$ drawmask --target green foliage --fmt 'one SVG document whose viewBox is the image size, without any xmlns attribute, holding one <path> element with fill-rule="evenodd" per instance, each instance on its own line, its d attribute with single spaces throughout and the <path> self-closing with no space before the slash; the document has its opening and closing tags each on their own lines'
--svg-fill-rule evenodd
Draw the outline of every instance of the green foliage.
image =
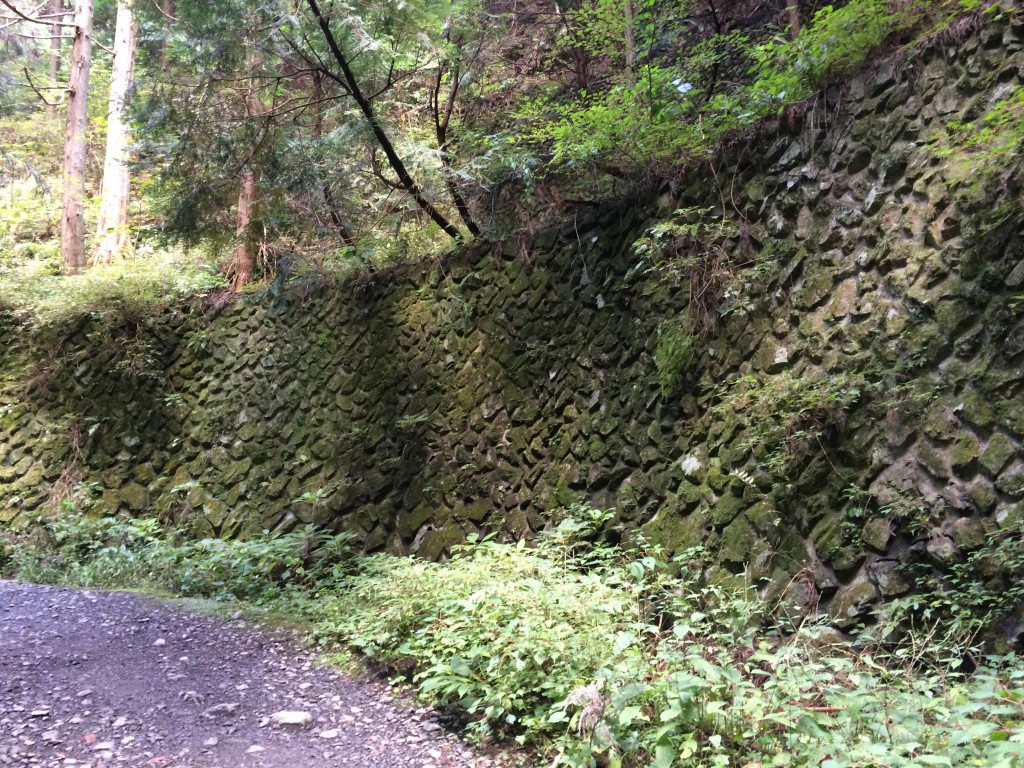
<svg viewBox="0 0 1024 768">
<path fill-rule="evenodd" d="M 389 669 L 411 677 L 423 695 L 461 711 L 481 738 L 511 737 L 550 754 L 550 765 L 566 768 L 701 768 L 760 765 L 808 768 L 918 768 L 935 765 L 1010 768 L 1024 764 L 1024 730 L 1020 716 L 1024 692 L 1024 665 L 1018 659 L 974 656 L 978 668 L 971 676 L 958 672 L 966 648 L 931 624 L 907 621 L 907 613 L 894 612 L 879 634 L 859 647 L 840 644 L 824 628 L 810 624 L 789 635 L 773 634 L 764 624 L 765 607 L 752 590 L 706 582 L 707 553 L 698 548 L 680 554 L 669 569 L 641 539 L 628 546 L 612 545 L 604 534 L 613 513 L 578 505 L 560 514 L 561 520 L 531 546 L 483 540 L 458 549 L 448 564 L 377 555 L 353 564 L 349 538 L 306 529 L 275 538 L 265 533 L 245 541 L 177 542 L 156 520 L 91 517 L 71 508 L 34 530 L 33 540 L 0 549 L 0 568 L 14 566 L 21 578 L 102 587 L 147 585 L 186 594 L 296 606 L 315 619 L 322 643 L 342 641 Z M 1019 534 L 1012 534 L 996 555 L 1024 564 Z"/>
<path fill-rule="evenodd" d="M 78 322 L 85 316 L 111 320 L 104 325 L 117 326 L 119 319 L 128 318 L 144 319 L 158 312 L 160 308 L 188 298 L 204 295 L 224 287 L 224 279 L 208 266 L 196 263 L 182 254 L 165 253 L 158 257 L 133 260 L 111 265 L 98 265 L 80 276 L 60 276 L 39 264 L 27 263 L 7 274 L 0 282 L 0 308 L 15 314 L 35 330 L 59 329 Z"/>
<path fill-rule="evenodd" d="M 822 7 L 796 40 L 777 37 L 756 46 L 752 52 L 754 81 L 748 92 L 755 110 L 750 116 L 769 114 L 811 96 L 824 82 L 860 65 L 895 32 L 912 28 L 918 25 L 931 4 L 915 0 L 902 4 L 899 11 L 893 12 L 886 0 L 852 0 L 848 4 Z"/>
<path fill-rule="evenodd" d="M 73 503 L 65 503 L 55 518 L 39 519 L 29 535 L 6 555 L 6 569 L 26 581 L 88 587 L 150 589 L 229 600 L 270 601 L 312 582 L 325 586 L 341 578 L 350 569 L 352 535 L 348 533 L 325 533 L 310 526 L 278 536 L 265 531 L 245 539 L 182 539 L 180 533 L 151 518 L 121 518 L 81 512 Z"/>
<path fill-rule="evenodd" d="M 740 251 L 740 227 L 734 222 L 716 213 L 710 208 L 685 208 L 674 211 L 671 219 L 657 223 L 633 244 L 633 252 L 641 259 L 632 272 L 653 272 L 670 284 L 687 292 L 687 311 L 692 331 L 703 338 L 714 332 L 723 311 L 722 300 L 727 289 L 735 286 L 736 269 L 729 251 Z"/>
<path fill-rule="evenodd" d="M 795 40 L 770 27 L 691 38 L 689 31 L 700 9 L 688 3 L 672 4 L 626 0 L 596 0 L 567 16 L 567 28 L 560 41 L 561 50 L 575 54 L 578 61 L 602 62 L 608 71 L 597 84 L 581 83 L 575 97 L 565 101 L 563 93 L 525 101 L 519 117 L 529 127 L 521 139 L 548 150 L 550 167 L 579 179 L 595 170 L 616 175 L 670 175 L 685 166 L 709 159 L 724 139 L 811 97 L 826 83 L 858 67 L 890 41 L 905 39 L 912 30 L 935 32 L 948 26 L 959 14 L 978 6 L 978 2 L 908 0 L 895 8 L 886 0 L 858 0 L 821 7 Z M 673 58 L 657 55 L 664 50 L 674 51 Z"/>
<path fill-rule="evenodd" d="M 959 186 L 961 197 L 993 201 L 1007 192 L 996 213 L 996 222 L 1003 221 L 1024 208 L 1024 192 L 1020 185 L 1021 164 L 1024 159 L 1024 87 L 1004 86 L 1000 96 L 979 120 L 963 123 L 952 123 L 947 126 L 950 136 L 948 145 L 940 150 L 950 166 L 953 183 Z"/>
<path fill-rule="evenodd" d="M 761 378 L 751 375 L 740 377 L 720 387 L 718 393 L 719 401 L 710 409 L 713 416 L 727 423 L 737 423 L 737 445 L 742 451 L 750 453 L 761 469 L 778 478 L 792 478 L 802 461 L 815 451 L 824 452 L 830 440 L 844 425 L 848 411 L 856 405 L 866 384 L 864 376 L 855 374 L 826 374 L 809 370 L 796 377 L 787 372 Z"/>
<path fill-rule="evenodd" d="M 687 375 L 692 369 L 697 356 L 699 339 L 692 331 L 686 317 L 661 322 L 657 330 L 658 345 L 655 351 L 655 361 L 660 386 L 665 396 L 672 396 L 679 393 Z"/>
<path fill-rule="evenodd" d="M 882 641 L 904 641 L 909 636 L 924 637 L 930 632 L 941 631 L 944 636 L 957 640 L 962 647 L 969 647 L 1024 605 L 1024 528 L 1018 525 L 987 533 L 982 545 L 971 549 L 941 568 L 922 561 L 906 565 L 906 577 L 915 586 L 912 596 L 893 601 L 884 608 L 890 620 L 883 623 Z"/>
<path fill-rule="evenodd" d="M 849 768 L 873 766 L 977 765 L 1016 766 L 1024 757 L 1024 731 L 1019 724 L 1020 702 L 1024 696 L 1024 667 L 1015 659 L 986 659 L 971 678 L 951 673 L 963 657 L 933 634 L 933 667 L 921 668 L 920 657 L 904 650 L 895 654 L 830 644 L 822 628 L 808 625 L 792 636 L 777 636 L 759 628 L 764 607 L 751 591 L 707 584 L 703 579 L 704 552 L 694 549 L 678 557 L 674 577 L 641 542 L 631 551 L 599 542 L 605 519 L 600 512 L 577 508 L 532 548 L 486 541 L 466 545 L 447 565 L 374 555 L 344 589 L 322 596 L 318 632 L 324 642 L 342 640 L 391 670 L 410 675 L 423 694 L 463 711 L 481 737 L 510 736 L 548 750 L 555 766 L 685 767 L 762 765 Z"/>
</svg>

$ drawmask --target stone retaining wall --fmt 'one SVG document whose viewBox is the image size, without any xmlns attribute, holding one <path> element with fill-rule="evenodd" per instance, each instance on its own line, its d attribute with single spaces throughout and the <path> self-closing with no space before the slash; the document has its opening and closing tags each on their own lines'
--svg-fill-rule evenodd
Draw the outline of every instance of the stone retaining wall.
<svg viewBox="0 0 1024 768">
<path fill-rule="evenodd" d="M 840 624 L 852 624 L 875 601 L 908 588 L 896 564 L 911 559 L 948 563 L 985 544 L 987 533 L 1023 522 L 1024 321 L 1011 300 L 1024 283 L 1024 246 L 1016 220 L 994 228 L 988 199 L 959 200 L 944 171 L 965 157 L 940 157 L 934 144 L 951 121 L 973 119 L 1023 78 L 1022 16 L 1016 12 L 959 44 L 936 45 L 875 69 L 828 93 L 799 129 L 739 151 L 717 171 L 722 187 L 700 179 L 666 207 L 727 208 L 728 233 L 701 247 L 716 248 L 733 266 L 723 294 L 710 309 L 722 321 L 698 338 L 694 360 L 678 370 L 672 396 L 664 394 L 656 364 L 674 327 L 693 328 L 688 275 L 643 268 L 632 246 L 657 216 L 654 210 L 613 209 L 537 238 L 525 258 L 509 244 L 449 261 L 358 277 L 336 287 L 308 285 L 281 298 L 249 298 L 176 310 L 99 341 L 88 318 L 55 355 L 36 346 L 29 331 L 6 319 L 0 421 L 0 522 L 19 526 L 38 513 L 62 478 L 89 482 L 106 510 L 187 518 L 199 533 L 233 535 L 312 522 L 357 530 L 366 546 L 439 558 L 470 533 L 498 529 L 519 537 L 544 526 L 553 511 L 581 500 L 615 508 L 623 527 L 639 527 L 673 552 L 701 544 L 716 555 L 720 574 L 747 572 L 799 611 L 827 601 Z"/>
</svg>

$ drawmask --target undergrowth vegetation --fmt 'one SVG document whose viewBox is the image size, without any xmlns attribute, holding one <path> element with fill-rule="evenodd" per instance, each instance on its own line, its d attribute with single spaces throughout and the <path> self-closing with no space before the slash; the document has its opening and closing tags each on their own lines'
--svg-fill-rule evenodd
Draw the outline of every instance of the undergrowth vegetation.
<svg viewBox="0 0 1024 768">
<path fill-rule="evenodd" d="M 1024 666 L 1014 657 L 986 657 L 917 611 L 917 630 L 900 632 L 900 643 L 881 643 L 879 630 L 848 642 L 823 625 L 811 622 L 788 634 L 775 631 L 755 590 L 707 582 L 703 550 L 689 550 L 665 564 L 658 549 L 637 538 L 629 545 L 610 545 L 601 534 L 610 513 L 576 506 L 532 545 L 479 539 L 457 549 L 448 564 L 383 555 L 354 557 L 349 536 L 307 529 L 279 536 L 265 533 L 243 541 L 186 541 L 154 521 L 85 516 L 71 510 L 37 528 L 30 538 L 0 547 L 0 568 L 29 580 L 92 586 L 147 586 L 180 594 L 254 601 L 304 615 L 322 646 L 345 645 L 459 714 L 482 741 L 514 740 L 535 750 L 540 764 L 577 768 L 751 766 L 983 766 L 1007 768 L 1024 764 Z M 906 627 L 907 604 L 892 619 Z M 963 671 L 966 658 L 976 667 L 970 675 Z"/>
<path fill-rule="evenodd" d="M 22 580 L 36 583 L 120 589 L 145 589 L 172 594 L 230 600 L 267 601 L 282 598 L 302 586 L 329 584 L 346 573 L 352 557 L 351 534 L 322 532 L 307 527 L 274 537 L 266 531 L 246 539 L 230 540 L 215 538 L 189 539 L 184 532 L 169 529 L 153 518 L 122 518 L 85 514 L 67 506 L 58 517 L 38 520 L 32 531 L 19 539 L 10 538 L 0 558 L 0 573 L 14 573 Z"/>
</svg>

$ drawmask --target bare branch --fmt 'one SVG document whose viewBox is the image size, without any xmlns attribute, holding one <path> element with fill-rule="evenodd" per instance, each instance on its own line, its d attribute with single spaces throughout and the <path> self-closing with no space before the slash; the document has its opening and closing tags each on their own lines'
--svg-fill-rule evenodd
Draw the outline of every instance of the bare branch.
<svg viewBox="0 0 1024 768">
<path fill-rule="evenodd" d="M 423 211 L 447 234 L 454 239 L 461 239 L 462 233 L 432 203 L 425 198 L 420 187 L 411 176 L 383 127 L 371 104 L 363 94 L 348 61 L 341 50 L 331 30 L 328 20 L 322 13 L 316 0 L 307 0 L 307 4 L 315 17 L 334 58 L 340 67 L 352 96 L 368 123 L 377 141 L 402 185 Z"/>
<path fill-rule="evenodd" d="M 8 0 L 0 0 L 0 5 L 4 6 L 18 17 L 21 21 L 49 26 L 58 26 L 71 28 L 75 28 L 76 24 L 60 23 L 49 20 L 51 17 L 47 15 L 46 19 L 39 17 L 31 17 L 23 13 Z M 41 4 L 33 13 L 37 13 L 42 8 Z"/>
<path fill-rule="evenodd" d="M 22 68 L 28 84 L 28 85 L 44 104 L 49 107 L 54 107 L 58 105 L 62 102 L 62 98 L 55 102 L 50 102 L 41 92 L 40 88 L 36 87 L 32 80 L 27 66 Z M 45 88 L 42 90 L 57 90 L 66 91 L 65 88 L 52 88 Z"/>
</svg>

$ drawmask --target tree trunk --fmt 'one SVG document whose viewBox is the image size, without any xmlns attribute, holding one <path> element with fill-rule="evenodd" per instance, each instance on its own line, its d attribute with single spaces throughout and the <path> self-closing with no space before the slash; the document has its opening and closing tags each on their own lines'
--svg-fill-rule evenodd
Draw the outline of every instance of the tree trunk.
<svg viewBox="0 0 1024 768">
<path fill-rule="evenodd" d="M 232 279 L 233 289 L 237 291 L 252 281 L 256 262 L 256 241 L 253 230 L 254 219 L 258 202 L 258 177 L 253 165 L 254 159 L 251 153 L 240 170 L 240 188 L 236 218 L 236 240 L 232 268 Z M 258 68 L 258 55 L 254 46 L 250 49 L 247 66 L 250 76 L 245 101 L 246 117 L 251 119 L 262 114 L 264 110 L 258 91 L 258 83 L 255 78 Z"/>
<path fill-rule="evenodd" d="M 161 0 L 160 6 L 160 10 L 166 21 L 169 23 L 174 23 L 174 5 L 173 0 Z M 161 45 L 160 63 L 161 62 L 160 68 L 162 72 L 166 72 L 169 65 L 169 48 L 168 44 L 165 40 Z"/>
<path fill-rule="evenodd" d="M 63 20 L 64 0 L 52 0 L 49 11 L 52 15 L 52 20 L 49 59 L 49 66 L 50 86 L 56 86 L 59 76 L 63 29 L 60 24 Z M 57 105 L 53 104 L 49 108 L 50 113 L 56 113 Z"/>
<path fill-rule="evenodd" d="M 446 186 L 458 212 L 472 235 L 476 237 L 481 235 L 481 231 L 472 216 L 467 203 L 458 188 L 452 167 L 447 135 L 460 85 L 460 67 L 457 62 L 449 73 L 452 81 L 443 115 L 440 100 L 440 94 L 445 72 L 444 67 L 439 67 L 432 99 L 436 138 Z"/>
<path fill-rule="evenodd" d="M 87 109 L 91 56 L 92 32 L 92 0 L 75 0 L 75 28 L 68 93 L 64 161 L 61 251 L 65 271 L 70 274 L 77 274 L 85 266 L 84 233 L 84 211 L 83 204 L 85 189 L 86 151 L 86 136 L 88 125 Z"/>
<path fill-rule="evenodd" d="M 233 261 L 233 289 L 238 291 L 252 280 L 255 266 L 254 239 L 251 232 L 251 226 L 257 202 L 257 175 L 249 166 L 242 170 L 241 186 L 237 209 L 236 243 Z"/>
<path fill-rule="evenodd" d="M 802 27 L 799 4 L 798 0 L 790 0 L 786 8 L 788 16 L 791 36 L 794 40 L 798 38 L 801 32 Z"/>
<path fill-rule="evenodd" d="M 99 219 L 97 231 L 100 241 L 94 260 L 98 262 L 109 262 L 119 255 L 125 245 L 127 230 L 127 213 L 130 181 L 129 174 L 128 129 L 124 121 L 126 102 L 132 84 L 136 50 L 136 27 L 133 9 L 133 0 L 119 0 L 117 12 L 114 55 L 108 109 L 108 129 Z"/>
<path fill-rule="evenodd" d="M 348 246 L 355 246 L 356 239 L 351 231 L 344 222 L 336 205 L 330 183 L 325 183 L 322 189 L 323 197 L 327 207 L 329 216 L 344 243 Z M 312 98 L 314 102 L 313 138 L 319 140 L 323 135 L 323 102 L 325 95 L 323 85 L 324 74 L 317 69 L 313 74 L 313 91 Z"/>
<path fill-rule="evenodd" d="M 637 56 L 637 51 L 636 38 L 634 26 L 635 22 L 633 4 L 632 0 L 627 0 L 624 4 L 624 39 L 626 50 L 626 71 L 629 83 L 631 86 L 635 85 L 635 68 Z"/>
</svg>

